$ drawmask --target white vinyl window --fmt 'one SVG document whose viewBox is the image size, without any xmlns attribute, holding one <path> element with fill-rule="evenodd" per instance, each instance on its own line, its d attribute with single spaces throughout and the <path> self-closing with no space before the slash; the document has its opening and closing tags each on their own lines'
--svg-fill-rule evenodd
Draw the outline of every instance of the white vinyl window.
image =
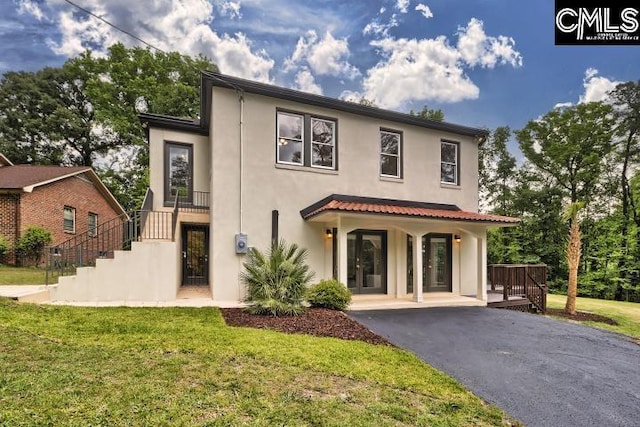
<svg viewBox="0 0 640 427">
<path fill-rule="evenodd" d="M 384 177 L 393 177 L 400 178 L 402 169 L 401 162 L 401 133 L 380 130 L 380 175 Z"/>
<path fill-rule="evenodd" d="M 91 237 L 95 237 L 97 234 L 98 219 L 98 215 L 92 212 L 88 213 L 88 235 Z"/>
<path fill-rule="evenodd" d="M 63 231 L 71 233 L 75 233 L 75 210 L 73 207 L 65 206 L 63 213 Z"/>
<path fill-rule="evenodd" d="M 459 184 L 459 167 L 458 163 L 459 155 L 458 151 L 459 149 L 459 144 L 445 141 L 441 141 L 441 183 L 457 185 Z"/>
</svg>

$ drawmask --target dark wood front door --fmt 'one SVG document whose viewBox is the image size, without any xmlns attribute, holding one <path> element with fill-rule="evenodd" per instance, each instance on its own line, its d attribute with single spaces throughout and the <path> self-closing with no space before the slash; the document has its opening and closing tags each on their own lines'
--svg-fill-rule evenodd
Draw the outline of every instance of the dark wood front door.
<svg viewBox="0 0 640 427">
<path fill-rule="evenodd" d="M 209 281 L 209 226 L 197 224 L 182 224 L 182 285 L 207 285 Z"/>
<path fill-rule="evenodd" d="M 355 294 L 386 293 L 387 250 L 386 231 L 357 230 L 347 235 L 347 287 Z"/>
<path fill-rule="evenodd" d="M 423 281 L 423 289 L 427 292 L 452 292 L 452 240 L 450 234 L 437 234 L 434 233 L 423 236 L 423 268 L 424 272 Z"/>
</svg>

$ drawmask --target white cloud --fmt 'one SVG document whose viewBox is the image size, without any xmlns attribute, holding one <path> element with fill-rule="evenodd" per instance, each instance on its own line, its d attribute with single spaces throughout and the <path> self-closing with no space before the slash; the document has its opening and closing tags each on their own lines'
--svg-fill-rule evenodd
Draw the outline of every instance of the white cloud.
<svg viewBox="0 0 640 427">
<path fill-rule="evenodd" d="M 522 57 L 513 47 L 515 41 L 504 36 L 492 37 L 485 34 L 482 22 L 472 17 L 467 26 L 459 30 L 457 44 L 452 46 L 444 35 L 433 39 L 397 39 L 389 37 L 372 41 L 371 45 L 378 48 L 383 58 L 373 68 L 369 69 L 363 82 L 363 96 L 382 108 L 397 108 L 407 102 L 415 100 L 445 102 L 457 102 L 467 99 L 476 99 L 479 95 L 479 89 L 464 71 L 468 68 L 480 65 L 485 68 L 493 68 L 503 64 L 518 67 L 522 65 Z"/>
<path fill-rule="evenodd" d="M 295 80 L 296 85 L 296 89 L 306 92 L 321 95 L 323 94 L 322 89 L 315 81 L 315 79 L 311 72 L 307 69 L 303 69 L 297 73 Z"/>
<path fill-rule="evenodd" d="M 29 14 L 35 17 L 38 21 L 42 21 L 45 17 L 41 9 L 37 3 L 32 0 L 18 0 L 18 14 Z"/>
<path fill-rule="evenodd" d="M 386 108 L 395 108 L 410 100 L 433 100 L 443 102 L 457 102 L 466 99 L 474 99 L 478 97 L 479 89 L 465 74 L 459 63 L 459 52 L 448 44 L 444 35 L 434 39 L 412 40 L 404 39 L 385 39 L 371 42 L 373 46 L 378 47 L 385 58 L 369 70 L 363 84 L 365 98 L 372 100 L 376 105 Z"/>
<path fill-rule="evenodd" d="M 251 40 L 242 33 L 230 34 L 219 34 L 211 29 L 210 25 L 213 20 L 213 7 L 210 2 L 199 0 L 160 0 L 152 2 L 133 2 L 129 0 L 85 0 L 82 6 L 118 26 L 133 33 L 155 46 L 168 51 L 176 51 L 189 55 L 202 54 L 212 59 L 224 73 L 260 81 L 270 81 L 269 74 L 275 63 L 265 51 L 254 51 Z M 112 28 L 95 18 L 89 17 L 66 4 L 61 5 L 60 0 L 47 0 L 39 5 L 46 5 L 51 10 L 52 22 L 57 23 L 60 34 L 59 40 L 49 40 L 49 44 L 53 51 L 59 55 L 72 56 L 79 54 L 89 47 L 98 55 L 103 54 L 108 46 L 118 41 L 130 46 L 138 43 L 130 37 Z"/>
<path fill-rule="evenodd" d="M 396 3 L 396 8 L 402 13 L 407 13 L 410 1 L 411 0 L 397 0 Z"/>
<path fill-rule="evenodd" d="M 559 103 L 556 103 L 553 108 L 553 109 L 566 108 L 572 107 L 574 104 L 571 102 L 563 102 Z"/>
<path fill-rule="evenodd" d="M 315 74 L 320 75 L 342 76 L 352 79 L 360 75 L 359 70 L 347 61 L 350 54 L 347 38 L 338 39 L 334 38 L 328 30 L 322 39 L 319 39 L 315 31 L 308 31 L 306 35 L 299 38 L 295 49 L 291 56 L 285 60 L 284 67 L 285 71 L 289 71 L 298 67 L 308 65 Z"/>
<path fill-rule="evenodd" d="M 373 35 L 387 37 L 390 29 L 400 26 L 399 25 L 397 14 L 393 13 L 387 22 L 383 22 L 380 17 L 376 17 L 363 28 L 363 35 Z M 379 14 L 380 15 L 384 14 L 386 10 L 385 8 L 381 8 Z"/>
<path fill-rule="evenodd" d="M 581 95 L 579 99 L 579 103 L 583 103 L 601 101 L 606 101 L 609 97 L 608 92 L 612 91 L 617 85 L 621 83 L 620 81 L 611 80 L 607 78 L 598 75 L 598 70 L 593 68 L 588 68 L 585 72 L 585 76 L 583 82 L 583 86 L 585 90 L 584 94 Z"/>
<path fill-rule="evenodd" d="M 242 16 L 240 11 L 241 5 L 241 1 L 232 2 L 234 1 L 224 1 L 220 7 L 220 11 L 222 16 L 227 16 L 232 19 L 238 18 L 239 20 Z"/>
<path fill-rule="evenodd" d="M 361 93 L 356 91 L 346 90 L 345 90 L 340 94 L 339 98 L 342 100 L 352 102 L 359 102 L 363 97 Z"/>
<path fill-rule="evenodd" d="M 415 10 L 421 12 L 424 18 L 428 19 L 433 17 L 433 14 L 431 10 L 427 5 L 420 3 L 415 8 Z"/>
<path fill-rule="evenodd" d="M 457 47 L 463 60 L 472 67 L 479 65 L 484 68 L 493 68 L 498 64 L 509 64 L 515 67 L 522 66 L 522 58 L 520 53 L 514 49 L 515 42 L 512 38 L 504 36 L 492 37 L 485 34 L 483 26 L 483 22 L 473 17 L 466 27 L 461 27 L 458 31 L 458 42 Z"/>
</svg>

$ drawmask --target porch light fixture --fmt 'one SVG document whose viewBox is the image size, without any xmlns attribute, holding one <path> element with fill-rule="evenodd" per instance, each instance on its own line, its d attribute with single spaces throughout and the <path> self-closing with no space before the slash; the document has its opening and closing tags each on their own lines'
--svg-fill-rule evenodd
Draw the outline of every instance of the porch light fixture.
<svg viewBox="0 0 640 427">
<path fill-rule="evenodd" d="M 289 141 L 284 138 L 280 138 L 278 142 L 279 145 L 282 146 L 287 145 Z"/>
<path fill-rule="evenodd" d="M 459 234 L 455 234 L 457 235 L 454 235 L 454 240 L 456 243 L 460 243 L 461 241 L 461 236 Z"/>
<path fill-rule="evenodd" d="M 327 238 L 331 239 L 333 236 L 332 230 L 327 228 L 325 233 Z"/>
</svg>

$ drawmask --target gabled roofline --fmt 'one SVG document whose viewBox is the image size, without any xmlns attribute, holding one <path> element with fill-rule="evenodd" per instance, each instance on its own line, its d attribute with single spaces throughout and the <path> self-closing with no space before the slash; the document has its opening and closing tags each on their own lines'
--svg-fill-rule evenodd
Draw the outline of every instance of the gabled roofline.
<svg viewBox="0 0 640 427">
<path fill-rule="evenodd" d="M 68 178 L 87 173 L 92 182 L 107 201 L 119 214 L 123 214 L 127 213 L 117 200 L 100 179 L 92 168 L 88 167 L 66 174 L 21 188 L 23 192 L 31 193 L 35 188 Z"/>
<path fill-rule="evenodd" d="M 272 85 L 257 82 L 208 71 L 202 71 L 201 89 L 203 89 L 201 103 L 201 117 L 208 127 L 209 116 L 207 109 L 211 104 L 211 86 L 228 88 L 241 92 L 245 92 L 317 106 L 369 117 L 401 123 L 473 137 L 480 143 L 484 141 L 489 134 L 489 130 L 444 122 L 429 120 L 407 114 L 359 104 Z"/>
<path fill-rule="evenodd" d="M 4 163 L 5 166 L 12 166 L 14 165 L 4 154 L 0 153 L 0 163 Z"/>
<path fill-rule="evenodd" d="M 42 181 L 23 187 L 22 191 L 29 193 L 33 192 L 34 188 L 41 186 L 61 180 L 77 175 L 90 171 L 91 171 L 91 168 L 87 167 L 88 168 L 76 170 L 67 174 L 58 176 L 47 180 Z M 61 169 L 64 167 L 60 167 Z"/>
</svg>

